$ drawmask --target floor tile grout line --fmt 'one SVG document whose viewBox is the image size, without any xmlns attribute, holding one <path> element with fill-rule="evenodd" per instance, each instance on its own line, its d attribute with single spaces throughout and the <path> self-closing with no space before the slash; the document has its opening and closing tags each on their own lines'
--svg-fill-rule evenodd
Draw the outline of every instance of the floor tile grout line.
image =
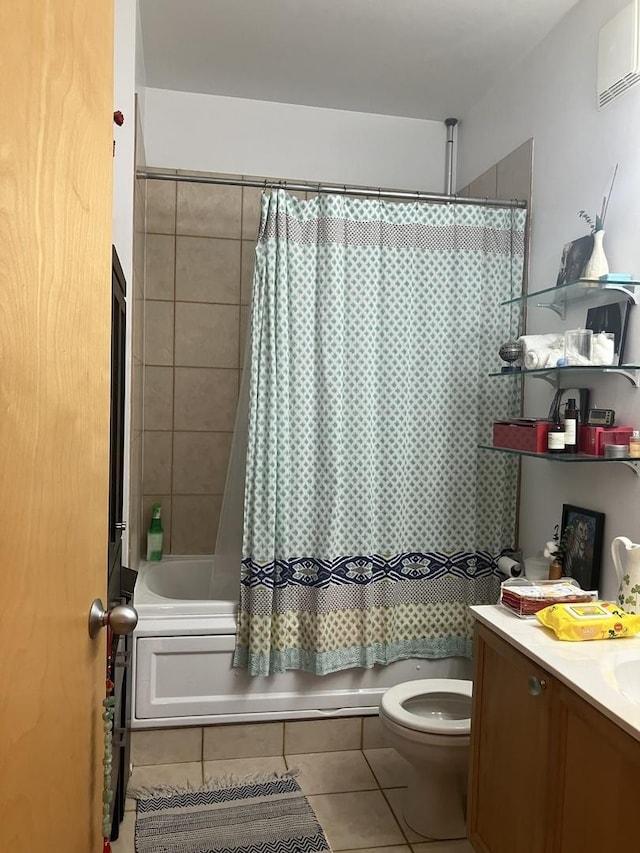
<svg viewBox="0 0 640 853">
<path fill-rule="evenodd" d="M 395 813 L 392 807 L 391 803 L 386 795 L 385 789 L 380 788 L 381 792 L 394 819 L 407 845 L 411 845 L 403 828 L 403 827 Z"/>
</svg>

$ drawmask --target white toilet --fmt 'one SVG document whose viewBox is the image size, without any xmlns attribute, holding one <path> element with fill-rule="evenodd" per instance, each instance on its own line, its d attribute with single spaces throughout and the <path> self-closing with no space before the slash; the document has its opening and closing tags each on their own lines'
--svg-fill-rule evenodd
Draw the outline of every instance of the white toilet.
<svg viewBox="0 0 640 853">
<path fill-rule="evenodd" d="M 472 681 L 449 679 L 423 679 L 403 683 L 392 687 L 383 694 L 380 704 L 380 720 L 388 741 L 412 766 L 413 773 L 406 794 L 404 809 L 404 820 L 413 830 L 428 838 L 437 839 L 466 838 L 466 796 L 472 700 Z"/>
</svg>

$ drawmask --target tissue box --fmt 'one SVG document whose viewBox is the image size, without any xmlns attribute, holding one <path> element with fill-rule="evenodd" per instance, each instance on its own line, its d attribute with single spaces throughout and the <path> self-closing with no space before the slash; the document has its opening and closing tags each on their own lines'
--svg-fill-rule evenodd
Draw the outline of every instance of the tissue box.
<svg viewBox="0 0 640 853">
<path fill-rule="evenodd" d="M 580 426 L 578 432 L 578 448 L 580 452 L 592 455 L 600 456 L 604 456 L 604 443 L 609 443 L 628 446 L 630 438 L 633 432 L 633 428 L 629 426 L 601 427 L 602 426 Z"/>
<path fill-rule="evenodd" d="M 542 453 L 547 453 L 547 435 L 551 425 L 551 421 L 531 419 L 512 419 L 510 420 L 501 420 L 493 422 L 493 446 L 523 451 Z"/>
</svg>

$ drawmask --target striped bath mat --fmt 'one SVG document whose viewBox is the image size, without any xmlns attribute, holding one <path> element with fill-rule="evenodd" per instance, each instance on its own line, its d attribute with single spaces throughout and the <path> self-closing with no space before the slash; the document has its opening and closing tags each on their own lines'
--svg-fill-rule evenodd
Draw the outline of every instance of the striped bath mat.
<svg viewBox="0 0 640 853">
<path fill-rule="evenodd" d="M 129 793 L 138 798 L 135 830 L 135 853 L 331 853 L 326 837 L 309 803 L 291 773 L 280 776 L 271 775 L 239 780 L 214 780 L 197 789 L 162 788 Z"/>
</svg>

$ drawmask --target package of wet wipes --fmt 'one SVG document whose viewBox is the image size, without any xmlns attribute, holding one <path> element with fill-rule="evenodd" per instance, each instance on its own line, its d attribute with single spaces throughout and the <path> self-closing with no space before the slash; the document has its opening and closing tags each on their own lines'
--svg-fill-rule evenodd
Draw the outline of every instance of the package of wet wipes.
<svg viewBox="0 0 640 853">
<path fill-rule="evenodd" d="M 559 640 L 576 641 L 622 638 L 634 636 L 640 632 L 640 615 L 627 613 L 615 604 L 608 602 L 594 601 L 589 603 L 571 603 L 551 605 L 537 612 L 536 617 L 543 625 L 553 630 Z"/>
</svg>

